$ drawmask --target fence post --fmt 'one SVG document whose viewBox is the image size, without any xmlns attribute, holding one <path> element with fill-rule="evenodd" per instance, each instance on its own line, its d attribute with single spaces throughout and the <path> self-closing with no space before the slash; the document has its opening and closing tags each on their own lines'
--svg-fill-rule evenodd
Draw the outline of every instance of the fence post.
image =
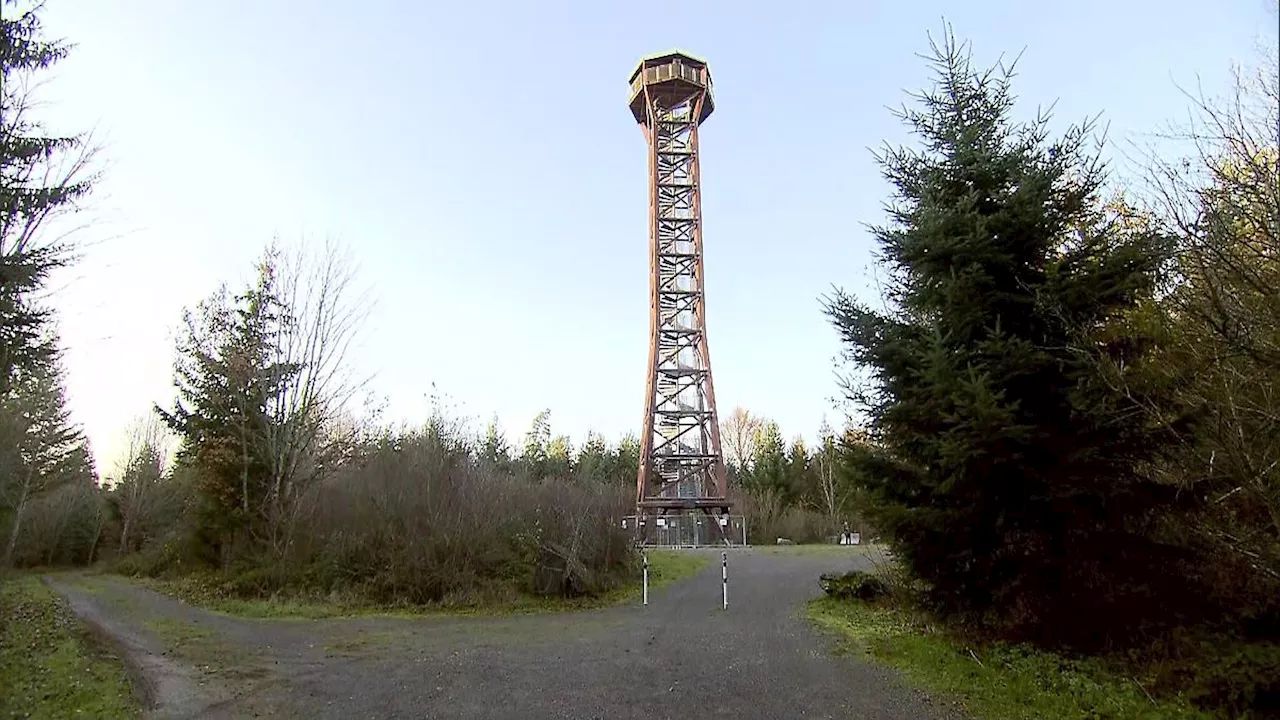
<svg viewBox="0 0 1280 720">
<path fill-rule="evenodd" d="M 722 609 L 727 610 L 727 551 L 722 551 Z"/>
<path fill-rule="evenodd" d="M 647 552 L 642 552 L 643 562 L 643 578 L 642 601 L 643 605 L 647 607 L 648 601 L 649 571 L 649 565 L 647 556 Z"/>
</svg>

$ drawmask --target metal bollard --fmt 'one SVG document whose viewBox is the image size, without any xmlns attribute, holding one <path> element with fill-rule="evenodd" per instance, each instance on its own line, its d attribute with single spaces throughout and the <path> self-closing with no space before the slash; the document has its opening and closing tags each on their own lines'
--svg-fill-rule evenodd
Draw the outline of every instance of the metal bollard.
<svg viewBox="0 0 1280 720">
<path fill-rule="evenodd" d="M 722 609 L 727 610 L 727 551 L 722 552 Z"/>
<path fill-rule="evenodd" d="M 643 605 L 647 607 L 648 601 L 649 571 L 649 565 L 647 555 L 647 553 L 642 553 L 643 561 L 643 578 L 642 601 Z"/>
</svg>

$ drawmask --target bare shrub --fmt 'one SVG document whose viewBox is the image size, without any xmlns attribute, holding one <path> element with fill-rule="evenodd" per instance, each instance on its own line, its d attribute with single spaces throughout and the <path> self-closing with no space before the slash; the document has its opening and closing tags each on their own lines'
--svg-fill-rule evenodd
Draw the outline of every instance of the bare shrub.
<svg viewBox="0 0 1280 720">
<path fill-rule="evenodd" d="M 36 497 L 28 506 L 26 520 L 15 545 L 14 564 L 23 567 L 91 564 L 95 558 L 103 536 L 107 514 L 103 496 L 92 483 L 78 483 L 59 487 Z"/>
<path fill-rule="evenodd" d="M 386 432 L 306 494 L 290 551 L 280 562 L 256 566 L 252 571 L 235 574 L 225 590 L 235 594 L 263 596 L 281 591 L 324 595 L 353 593 L 370 602 L 395 605 L 434 603 L 458 604 L 506 599 L 534 591 L 534 576 L 547 553 L 563 559 L 566 578 L 579 593 L 594 594 L 612 589 L 633 566 L 634 554 L 618 519 L 630 513 L 628 489 L 561 474 L 537 480 L 519 473 L 499 471 L 478 457 L 466 443 L 435 421 L 424 430 Z"/>
<path fill-rule="evenodd" d="M 780 492 L 773 488 L 739 490 L 734 499 L 734 512 L 747 518 L 748 544 L 774 544 L 778 538 L 785 538 L 798 543 L 814 543 L 827 542 L 832 533 L 831 519 L 822 512 L 809 507 L 787 504 Z"/>
<path fill-rule="evenodd" d="M 173 439 L 157 415 L 149 414 L 134 420 L 128 430 L 128 446 L 124 458 L 120 461 L 109 498 L 118 518 L 119 535 L 116 539 L 119 553 L 124 554 L 137 549 L 148 541 L 161 519 L 174 516 L 173 507 L 180 499 L 175 494 L 168 467 Z"/>
</svg>

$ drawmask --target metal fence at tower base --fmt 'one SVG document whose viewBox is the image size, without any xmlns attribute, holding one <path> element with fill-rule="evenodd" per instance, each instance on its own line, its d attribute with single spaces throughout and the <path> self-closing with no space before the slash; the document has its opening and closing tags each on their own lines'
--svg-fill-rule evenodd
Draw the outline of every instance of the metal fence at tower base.
<svg viewBox="0 0 1280 720">
<path fill-rule="evenodd" d="M 621 520 L 622 529 L 632 534 L 636 544 L 647 547 L 682 547 L 686 548 L 716 546 L 746 546 L 747 526 L 746 517 L 739 515 L 713 515 L 697 512 L 681 512 L 662 515 L 639 515 L 627 516 Z"/>
</svg>

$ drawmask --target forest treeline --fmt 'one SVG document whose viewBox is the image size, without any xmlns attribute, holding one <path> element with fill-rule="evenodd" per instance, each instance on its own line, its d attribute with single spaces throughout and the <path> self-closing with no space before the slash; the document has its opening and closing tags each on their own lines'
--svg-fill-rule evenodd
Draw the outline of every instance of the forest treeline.
<svg viewBox="0 0 1280 720">
<path fill-rule="evenodd" d="M 1123 174 L 1103 163 L 1092 123 L 1052 133 L 1048 117 L 1019 121 L 1010 70 L 973 68 L 966 49 L 949 39 L 934 48 L 934 83 L 898 113 L 918 142 L 877 154 L 892 191 L 885 224 L 874 228 L 884 280 L 879 308 L 837 291 L 824 304 L 850 363 L 845 389 L 859 422 L 822 432 L 813 447 L 741 408 L 725 414 L 722 433 L 736 508 L 750 518 L 753 542 L 824 541 L 846 527 L 882 537 L 909 571 L 927 610 L 975 633 L 1089 653 L 1163 652 L 1163 688 L 1196 674 L 1198 702 L 1243 713 L 1280 709 L 1280 60 L 1267 51 L 1239 71 L 1228 97 L 1189 97 L 1193 119 Z M 73 260 L 75 248 L 54 228 L 78 209 L 97 179 L 90 136 L 51 137 L 33 115 L 35 78 L 67 54 L 66 46 L 42 38 L 37 13 L 1 18 L 0 207 L 0 516 L 6 567 L 107 561 L 120 571 L 150 574 L 216 573 L 228 593 L 349 592 L 382 604 L 470 601 L 540 590 L 537 570 L 553 564 L 574 581 L 559 590 L 587 594 L 612 588 L 635 569 L 634 553 L 618 519 L 632 512 L 639 443 L 633 435 L 612 443 L 593 433 L 576 449 L 543 412 L 520 437 L 509 440 L 494 422 L 478 432 L 440 404 L 417 426 L 389 426 L 367 404 L 367 384 L 346 358 L 368 304 L 341 248 L 267 247 L 251 284 L 218 290 L 183 315 L 175 349 L 174 397 L 135 423 L 123 462 L 99 479 L 87 441 L 68 414 L 56 322 L 47 302 L 49 278 Z"/>
</svg>

